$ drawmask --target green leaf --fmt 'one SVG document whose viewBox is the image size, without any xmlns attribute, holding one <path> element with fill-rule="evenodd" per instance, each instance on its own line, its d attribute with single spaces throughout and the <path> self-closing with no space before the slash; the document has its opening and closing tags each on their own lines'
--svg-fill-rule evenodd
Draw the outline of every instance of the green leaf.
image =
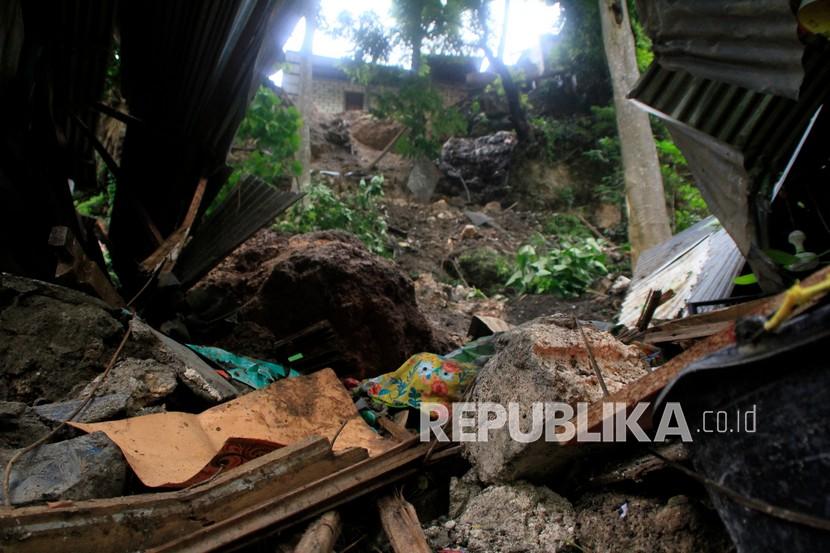
<svg viewBox="0 0 830 553">
<path fill-rule="evenodd" d="M 794 263 L 798 261 L 798 258 L 794 255 L 780 250 L 772 249 L 768 249 L 763 252 L 776 264 L 780 266 L 786 266 Z"/>
<path fill-rule="evenodd" d="M 734 278 L 733 281 L 736 285 L 750 285 L 758 283 L 757 278 L 752 272 L 748 274 L 739 276 Z"/>
</svg>

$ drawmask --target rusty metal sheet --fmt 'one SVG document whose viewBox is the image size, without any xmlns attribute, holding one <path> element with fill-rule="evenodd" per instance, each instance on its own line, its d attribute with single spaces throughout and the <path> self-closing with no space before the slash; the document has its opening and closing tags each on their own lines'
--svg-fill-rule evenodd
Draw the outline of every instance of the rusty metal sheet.
<svg viewBox="0 0 830 553">
<path fill-rule="evenodd" d="M 790 0 L 637 0 L 638 13 L 652 41 L 655 55 L 660 64 L 667 69 L 684 70 L 695 76 L 740 86 L 750 90 L 797 99 L 805 73 L 802 64 L 804 46 L 799 39 L 797 19 L 792 10 Z"/>
<path fill-rule="evenodd" d="M 307 376 L 285 379 L 237 399 L 207 410 L 198 415 L 174 412 L 160 413 L 101 423 L 69 423 L 87 432 L 102 431 L 119 446 L 136 475 L 148 486 L 180 486 L 189 482 L 210 466 L 219 452 L 227 448 L 227 443 L 259 443 L 272 449 L 294 443 L 311 436 L 322 436 L 335 441 L 332 448 L 336 452 L 355 447 L 367 449 L 371 457 L 379 454 L 394 446 L 395 442 L 381 437 L 367 426 L 359 414 L 349 394 L 330 368 Z"/>
</svg>

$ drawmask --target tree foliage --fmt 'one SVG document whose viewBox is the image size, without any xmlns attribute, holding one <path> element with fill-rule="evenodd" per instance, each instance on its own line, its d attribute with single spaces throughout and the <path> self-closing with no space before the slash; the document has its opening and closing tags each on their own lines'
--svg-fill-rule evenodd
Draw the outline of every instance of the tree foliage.
<svg viewBox="0 0 830 553">
<path fill-rule="evenodd" d="M 226 198 L 234 188 L 243 174 L 250 174 L 258 177 L 275 186 L 281 178 L 300 175 L 301 165 L 294 157 L 300 145 L 299 133 L 301 122 L 299 111 L 292 106 L 285 104 L 268 85 L 263 85 L 257 91 L 236 134 L 231 163 L 233 172 L 209 208 L 209 213 Z"/>
<path fill-rule="evenodd" d="M 412 76 L 396 92 L 378 95 L 378 107 L 372 111 L 378 118 L 391 118 L 401 123 L 409 131 L 399 139 L 396 147 L 398 152 L 409 158 L 426 157 L 432 159 L 438 156 L 442 144 L 451 136 L 463 132 L 466 128 L 466 122 L 456 108 L 444 107 L 442 98 L 426 77 Z"/>
</svg>

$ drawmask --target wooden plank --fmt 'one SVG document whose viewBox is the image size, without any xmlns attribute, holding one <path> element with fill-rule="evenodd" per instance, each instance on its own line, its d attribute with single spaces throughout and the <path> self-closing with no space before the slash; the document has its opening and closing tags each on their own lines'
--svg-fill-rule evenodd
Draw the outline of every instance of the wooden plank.
<svg viewBox="0 0 830 553">
<path fill-rule="evenodd" d="M 735 339 L 734 327 L 737 317 L 751 315 L 769 315 L 777 309 L 785 297 L 785 292 L 775 296 L 754 301 L 752 305 L 743 309 L 730 309 L 732 317 L 727 327 L 719 333 L 705 338 L 652 372 L 603 399 L 592 404 L 588 409 L 586 431 L 595 431 L 601 428 L 603 420 L 603 402 L 622 402 L 630 409 L 639 402 L 649 401 L 656 397 L 659 392 L 684 369 L 693 362 L 734 343 Z M 804 280 L 801 285 L 807 286 L 821 282 L 830 276 L 830 267 L 826 267 Z M 564 443 L 568 444 L 575 443 L 576 437 Z M 813 304 L 821 298 L 813 298 Z M 576 416 L 571 422 L 576 424 Z M 803 306 L 799 313 L 808 307 Z"/>
<path fill-rule="evenodd" d="M 148 273 L 155 271 L 160 265 L 164 264 L 163 271 L 169 271 L 176 260 L 189 235 L 190 231 L 200 207 L 207 184 L 207 179 L 203 177 L 198 183 L 187 212 L 181 225 L 149 256 L 140 264 L 142 271 Z"/>
<path fill-rule="evenodd" d="M 115 288 L 109 278 L 97 263 L 88 258 L 81 245 L 69 227 L 57 226 L 51 229 L 48 244 L 55 252 L 59 259 L 56 269 L 55 277 L 61 281 L 68 277 L 74 280 L 75 284 L 88 285 L 103 300 L 112 307 L 120 308 L 126 304 Z"/>
<path fill-rule="evenodd" d="M 405 470 L 424 456 L 429 449 L 430 443 L 421 443 L 414 447 L 402 444 L 393 448 L 382 454 L 327 476 L 300 488 L 271 498 L 212 525 L 200 529 L 148 551 L 147 553 L 177 552 L 186 553 L 225 551 L 232 545 L 255 537 L 261 533 L 278 530 L 331 509 L 412 474 L 415 469 Z"/>
<path fill-rule="evenodd" d="M 432 551 L 428 544 L 416 512 L 412 504 L 408 502 L 399 495 L 388 495 L 380 498 L 377 503 L 382 526 L 395 553 L 431 553 Z"/>
<path fill-rule="evenodd" d="M 70 503 L 56 508 L 41 507 L 0 508 L 0 542 L 19 553 L 40 553 L 51 550 L 92 551 L 100 553 L 144 550 L 210 524 L 214 524 L 269 498 L 280 496 L 366 459 L 368 455 L 364 449 L 353 449 L 334 456 L 325 438 L 311 438 L 277 450 L 220 475 L 210 482 L 185 490 Z"/>
<path fill-rule="evenodd" d="M 671 321 L 657 325 L 645 332 L 642 337 L 642 341 L 650 344 L 704 337 L 728 330 L 729 326 L 737 319 L 753 313 L 761 307 L 767 305 L 769 298 L 762 298 L 715 311 L 694 315 L 681 319 Z"/>
<path fill-rule="evenodd" d="M 337 511 L 328 511 L 310 525 L 295 548 L 293 553 L 331 553 L 338 537 L 341 531 L 342 525 L 341 517 Z"/>
<path fill-rule="evenodd" d="M 601 430 L 605 419 L 603 409 L 605 403 L 624 403 L 629 414 L 638 402 L 652 402 L 663 388 L 692 363 L 735 342 L 735 320 L 731 319 L 725 330 L 700 340 L 688 349 L 656 369 L 605 398 L 590 404 L 584 416 L 571 418 L 570 425 L 582 432 L 596 432 Z M 575 436 L 566 440 L 563 436 L 560 442 L 539 440 L 528 445 L 511 466 L 509 476 L 516 478 L 544 479 L 595 452 L 604 451 L 602 444 L 580 443 Z M 778 308 L 784 297 L 783 293 L 756 303 L 743 314 L 769 316 Z M 803 284 L 808 286 L 825 280 L 830 274 L 830 266 L 806 278 Z M 643 429 L 650 429 L 652 413 L 648 409 L 639 422 Z M 564 424 L 557 429 L 560 434 L 567 430 Z M 809 306 L 802 306 L 798 312 L 802 312 Z M 815 297 L 812 302 L 820 301 L 820 297 Z"/>
<path fill-rule="evenodd" d="M 405 442 L 411 439 L 414 434 L 402 426 L 385 416 L 378 417 L 378 422 L 397 442 Z"/>
</svg>

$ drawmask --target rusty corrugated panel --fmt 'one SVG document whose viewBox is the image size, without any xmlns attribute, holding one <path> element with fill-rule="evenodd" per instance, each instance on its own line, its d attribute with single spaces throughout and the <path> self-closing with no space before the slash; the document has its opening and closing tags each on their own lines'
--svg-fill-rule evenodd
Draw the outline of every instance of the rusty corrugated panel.
<svg viewBox="0 0 830 553">
<path fill-rule="evenodd" d="M 256 72 L 265 40 L 275 40 L 272 26 L 294 2 L 290 0 L 201 0 L 197 2 L 171 2 L 166 0 L 120 3 L 117 21 L 121 36 L 122 90 L 132 115 L 144 124 L 128 126 L 122 154 L 122 178 L 118 185 L 110 230 L 113 262 L 126 287 L 135 287 L 141 279 L 134 272 L 135 261 L 152 253 L 157 245 L 147 231 L 146 219 L 136 205 L 141 204 L 161 234 L 166 236 L 176 228 L 187 209 L 199 179 L 209 177 L 202 208 L 208 205 L 224 182 L 221 174 L 232 140 L 253 93 L 264 77 Z"/>
<path fill-rule="evenodd" d="M 764 229 L 766 213 L 764 207 L 770 196 L 775 181 L 790 159 L 818 107 L 827 100 L 830 89 L 830 66 L 827 49 L 811 50 L 805 60 L 806 74 L 798 101 L 754 91 L 734 85 L 696 76 L 685 71 L 667 69 L 657 62 L 646 72 L 630 95 L 633 100 L 665 121 L 677 144 L 687 159 L 697 185 L 712 212 L 724 225 L 763 283 L 781 281 L 777 271 L 760 251 L 765 247 L 760 230 Z"/>
<path fill-rule="evenodd" d="M 215 213 L 204 223 L 179 257 L 174 271 L 185 288 L 194 284 L 237 247 L 261 228 L 275 220 L 277 216 L 301 198 L 302 194 L 279 190 L 254 176 L 245 176 L 238 186 L 217 209 Z"/>
<path fill-rule="evenodd" d="M 647 32 L 652 39 L 654 52 L 659 63 L 668 69 L 684 70 L 695 76 L 740 86 L 747 89 L 797 99 L 804 76 L 802 61 L 804 46 L 798 38 L 798 23 L 788 0 L 637 0 L 638 12 Z"/>
</svg>

